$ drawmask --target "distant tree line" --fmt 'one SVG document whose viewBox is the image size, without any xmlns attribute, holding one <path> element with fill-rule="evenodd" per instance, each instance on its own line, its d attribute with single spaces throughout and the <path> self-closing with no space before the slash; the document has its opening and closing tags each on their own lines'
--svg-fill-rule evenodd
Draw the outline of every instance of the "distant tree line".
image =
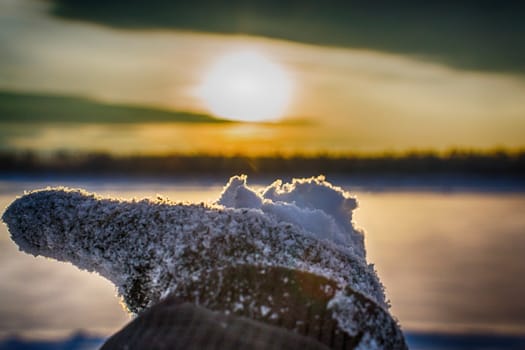
<svg viewBox="0 0 525 350">
<path fill-rule="evenodd" d="M 294 176 L 318 174 L 378 175 L 393 174 L 473 174 L 485 176 L 502 175 L 509 175 L 521 177 L 525 176 L 525 151 L 515 152 L 498 151 L 490 153 L 455 151 L 444 154 L 429 152 L 417 152 L 402 154 L 388 154 L 372 156 L 358 155 L 300 155 L 286 156 L 282 155 L 256 156 L 235 155 L 231 156 L 197 154 L 143 155 L 118 156 L 107 153 L 91 153 L 81 154 L 66 152 L 58 152 L 51 155 L 41 155 L 27 150 L 26 152 L 0 152 L 0 174 L 46 174 L 156 176 L 199 175 L 228 175 L 242 173 L 250 175 L 269 175 L 273 174 Z"/>
</svg>

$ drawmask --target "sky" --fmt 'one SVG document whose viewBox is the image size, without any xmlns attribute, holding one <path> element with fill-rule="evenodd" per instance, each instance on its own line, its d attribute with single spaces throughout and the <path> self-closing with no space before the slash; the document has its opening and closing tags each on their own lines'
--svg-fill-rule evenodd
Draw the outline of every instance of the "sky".
<svg viewBox="0 0 525 350">
<path fill-rule="evenodd" d="M 86 98 L 98 104 L 136 106 L 240 120 L 239 115 L 253 113 L 260 123 L 239 122 L 223 125 L 173 123 L 155 124 L 145 116 L 143 122 L 136 121 L 124 128 L 87 122 L 73 127 L 55 123 L 31 126 L 1 119 L 0 150 L 109 150 L 115 153 L 213 152 L 250 153 L 382 152 L 386 151 L 470 149 L 489 150 L 496 148 L 518 149 L 525 147 L 525 26 L 522 22 L 525 7 L 518 1 L 428 1 L 367 2 L 351 1 L 223 1 L 200 0 L 189 3 L 156 0 L 147 3 L 136 1 L 0 0 L 0 90 L 4 92 Z M 228 79 L 241 74 L 243 62 L 235 61 L 248 53 L 264 63 L 249 69 L 259 73 L 249 85 L 253 94 L 239 93 L 228 85 Z M 217 65 L 228 56 L 235 57 L 227 70 L 216 74 Z M 249 106 L 235 114 L 230 107 L 240 101 Z M 279 112 L 265 114 L 264 108 Z M 218 76 L 213 85 L 211 77 Z"/>
</svg>

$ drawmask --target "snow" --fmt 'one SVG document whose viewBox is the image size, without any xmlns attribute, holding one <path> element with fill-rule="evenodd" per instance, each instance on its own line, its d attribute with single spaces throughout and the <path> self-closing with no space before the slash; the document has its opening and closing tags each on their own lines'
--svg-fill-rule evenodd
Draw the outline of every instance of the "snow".
<svg viewBox="0 0 525 350">
<path fill-rule="evenodd" d="M 270 307 L 263 305 L 260 308 L 260 312 L 263 317 L 264 317 L 269 314 L 272 309 Z"/>
<path fill-rule="evenodd" d="M 322 177 L 295 180 L 284 185 L 280 180 L 259 191 L 248 186 L 246 176 L 235 176 L 230 179 L 216 203 L 179 203 L 163 197 L 130 201 L 103 197 L 80 189 L 50 188 L 29 192 L 14 201 L 3 214 L 12 238 L 24 252 L 70 262 L 82 269 L 99 273 L 114 283 L 130 311 L 138 313 L 176 291 L 179 283 L 198 280 L 209 272 L 243 264 L 282 267 L 304 271 L 325 277 L 337 284 L 338 290 L 329 305 L 342 328 L 349 334 L 354 334 L 356 325 L 352 321 L 356 306 L 352 297 L 340 292 L 348 287 L 364 296 L 388 314 L 383 287 L 372 265 L 367 264 L 362 232 L 356 229 L 352 221 L 352 212 L 357 206 L 357 200 L 347 192 L 329 183 Z M 271 308 L 260 306 L 260 313 L 264 316 L 270 314 Z"/>
<path fill-rule="evenodd" d="M 362 232 L 355 229 L 352 223 L 352 212 L 357 206 L 357 200 L 342 189 L 334 186 L 327 182 L 323 176 L 301 179 L 294 179 L 290 184 L 283 184 L 280 179 L 261 191 L 257 191 L 247 186 L 247 176 L 236 176 L 231 178 L 224 190 L 218 203 L 231 208 L 248 208 L 260 210 L 277 221 L 291 223 L 300 227 L 303 233 L 316 238 L 329 240 L 336 244 L 351 250 L 355 254 L 365 258 L 365 251 Z"/>
</svg>

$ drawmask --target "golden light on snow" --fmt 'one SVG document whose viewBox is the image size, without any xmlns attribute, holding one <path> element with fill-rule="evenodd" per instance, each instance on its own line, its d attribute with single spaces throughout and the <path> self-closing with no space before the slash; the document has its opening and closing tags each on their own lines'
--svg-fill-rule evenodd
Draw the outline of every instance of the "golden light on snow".
<svg viewBox="0 0 525 350">
<path fill-rule="evenodd" d="M 213 115 L 233 120 L 257 122 L 276 120 L 283 116 L 291 100 L 292 88 L 292 83 L 289 75 L 282 66 L 260 53 L 253 51 L 239 51 L 226 54 L 221 57 L 211 66 L 198 90 L 198 95 Z"/>
</svg>

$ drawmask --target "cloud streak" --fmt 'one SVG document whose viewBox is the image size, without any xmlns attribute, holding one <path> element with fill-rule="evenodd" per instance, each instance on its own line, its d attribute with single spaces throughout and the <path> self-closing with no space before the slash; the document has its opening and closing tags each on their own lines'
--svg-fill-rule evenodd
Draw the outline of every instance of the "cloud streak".
<svg viewBox="0 0 525 350">
<path fill-rule="evenodd" d="M 116 104 L 110 104 L 84 98 L 45 94 L 16 93 L 0 90 L 0 123 L 30 123 L 34 122 L 71 123 L 148 123 L 227 123 L 228 121 L 203 114 L 169 110 L 151 107 Z"/>
<path fill-rule="evenodd" d="M 190 2 L 157 0 L 146 3 L 138 1 L 95 1 L 55 0 L 50 13 L 62 18 L 95 22 L 114 27 L 133 29 L 178 29 L 220 33 L 247 34 L 292 40 L 307 43 L 371 49 L 387 52 L 406 54 L 430 59 L 457 67 L 478 70 L 525 72 L 525 48 L 522 39 L 525 34 L 525 25 L 522 20 L 525 9 L 523 2 L 517 0 L 501 1 L 486 0 L 440 1 L 356 1 L 340 0 L 321 2 L 313 0 L 301 1 L 245 1 L 241 2 L 200 0 Z"/>
</svg>

